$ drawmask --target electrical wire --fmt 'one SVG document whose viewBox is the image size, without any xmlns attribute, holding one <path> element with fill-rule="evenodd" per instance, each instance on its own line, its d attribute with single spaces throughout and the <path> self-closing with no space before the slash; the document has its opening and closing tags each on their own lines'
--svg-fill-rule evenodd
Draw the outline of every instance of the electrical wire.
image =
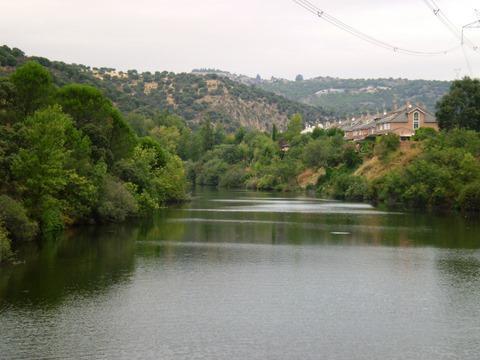
<svg viewBox="0 0 480 360">
<path fill-rule="evenodd" d="M 325 21 L 350 34 L 371 44 L 394 52 L 412 56 L 433 56 L 444 55 L 457 50 L 461 47 L 457 46 L 441 51 L 425 51 L 413 50 L 396 46 L 378 39 L 363 32 L 347 24 L 327 13 L 307 0 L 292 0 L 298 5 Z"/>
<path fill-rule="evenodd" d="M 462 45 L 466 45 L 474 51 L 479 52 L 479 47 L 463 34 L 460 27 L 460 31 L 459 29 L 446 15 L 440 8 L 434 0 L 422 0 L 430 9 L 440 22 L 445 25 L 450 32 L 459 40 L 462 42 Z"/>
<path fill-rule="evenodd" d="M 434 14 L 447 28 L 461 43 L 462 52 L 467 66 L 468 72 L 473 77 L 473 71 L 466 51 L 465 46 L 467 46 L 474 51 L 478 53 L 479 47 L 473 43 L 470 39 L 465 36 L 463 32 L 463 27 L 460 31 L 458 28 L 446 15 L 440 8 L 434 0 L 423 0 L 424 3 L 432 10 Z"/>
</svg>

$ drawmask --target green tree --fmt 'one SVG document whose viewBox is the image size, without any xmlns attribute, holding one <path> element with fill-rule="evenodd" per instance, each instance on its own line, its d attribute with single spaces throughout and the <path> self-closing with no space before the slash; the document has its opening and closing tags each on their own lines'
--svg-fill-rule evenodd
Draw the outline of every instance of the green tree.
<svg viewBox="0 0 480 360">
<path fill-rule="evenodd" d="M 447 129 L 462 128 L 480 131 L 480 80 L 467 77 L 463 79 L 454 81 L 449 91 L 437 104 L 437 110 L 436 115 L 439 125 L 443 129 Z"/>
<path fill-rule="evenodd" d="M 135 136 L 132 130 L 124 120 L 118 110 L 114 108 L 111 102 L 96 88 L 86 85 L 72 84 L 74 85 L 68 85 L 60 89 L 57 96 L 58 102 L 62 107 L 63 111 L 71 116 L 75 122 L 76 126 L 86 134 L 90 138 L 92 145 L 92 155 L 95 160 L 104 160 L 109 164 L 131 154 L 136 144 Z"/>
<path fill-rule="evenodd" d="M 207 151 L 212 149 L 215 144 L 215 136 L 214 129 L 210 120 L 206 119 L 207 120 L 204 120 L 200 128 L 200 136 L 202 144 L 202 147 L 203 151 Z"/>
<path fill-rule="evenodd" d="M 300 134 L 303 129 L 303 122 L 302 115 L 298 114 L 294 114 L 290 119 L 287 126 L 287 130 L 285 133 L 285 137 L 288 141 L 292 141 L 295 137 L 300 135 Z"/>
<path fill-rule="evenodd" d="M 76 130 L 70 117 L 64 114 L 58 106 L 54 106 L 38 111 L 32 116 L 25 120 L 25 126 L 21 133 L 21 138 L 23 146 L 13 158 L 12 165 L 12 171 L 17 190 L 24 199 L 27 206 L 34 218 L 39 220 L 43 231 L 48 231 L 63 226 L 63 216 L 65 205 L 60 193 L 66 188 L 75 171 L 66 167 L 71 162 L 72 150 L 68 145 L 73 143 L 70 136 L 78 138 L 82 136 Z"/>
<path fill-rule="evenodd" d="M 16 92 L 15 102 L 17 111 L 23 116 L 31 115 L 36 110 L 48 104 L 54 91 L 51 74 L 42 66 L 36 62 L 30 61 L 20 67 L 10 76 L 10 80 L 15 87 L 15 94 Z"/>
<path fill-rule="evenodd" d="M 174 126 L 168 126 L 170 127 L 163 126 L 159 126 L 161 127 L 156 127 L 150 130 L 150 136 L 156 140 L 165 149 L 173 154 L 177 154 L 177 148 L 180 142 L 181 135 L 179 130 Z"/>
</svg>

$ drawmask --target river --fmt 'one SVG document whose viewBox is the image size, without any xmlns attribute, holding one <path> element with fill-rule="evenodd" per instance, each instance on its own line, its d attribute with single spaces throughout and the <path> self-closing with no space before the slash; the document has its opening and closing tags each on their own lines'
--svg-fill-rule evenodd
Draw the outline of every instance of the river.
<svg viewBox="0 0 480 360">
<path fill-rule="evenodd" d="M 159 359 L 304 359 L 478 359 L 480 352 L 480 224 L 457 217 L 382 211 L 367 205 L 325 201 L 302 196 L 235 191 L 229 192 L 201 191 L 195 193 L 191 203 L 159 211 L 153 218 L 119 225 L 82 227 L 71 229 L 58 239 L 25 246 L 18 250 L 17 265 L 0 267 L 0 359 L 58 358 Z"/>
</svg>

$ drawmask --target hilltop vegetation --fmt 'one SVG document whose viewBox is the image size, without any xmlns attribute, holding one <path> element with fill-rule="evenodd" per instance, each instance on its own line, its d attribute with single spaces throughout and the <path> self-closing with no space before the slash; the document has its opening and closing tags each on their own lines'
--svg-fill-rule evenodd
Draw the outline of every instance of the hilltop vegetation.
<svg viewBox="0 0 480 360">
<path fill-rule="evenodd" d="M 274 123 L 279 129 L 285 127 L 289 117 L 300 112 L 307 123 L 322 122 L 331 115 L 319 108 L 299 103 L 252 86 L 246 85 L 215 74 L 202 75 L 183 73 L 177 74 L 170 72 L 140 73 L 135 70 L 120 72 L 110 68 L 91 68 L 84 65 L 68 64 L 39 57 L 27 57 L 20 49 L 13 49 L 3 46 L 0 50 L 0 75 L 6 75 L 14 71 L 15 67 L 29 60 L 35 60 L 47 68 L 52 73 L 54 82 L 58 87 L 73 83 L 78 83 L 92 85 L 99 89 L 125 114 L 133 111 L 150 116 L 158 112 L 167 111 L 182 117 L 190 128 L 196 128 L 204 118 L 208 118 L 215 124 L 221 124 L 225 129 L 234 130 L 241 126 L 261 130 L 271 130 Z"/>
<path fill-rule="evenodd" d="M 296 101 L 315 106 L 319 106 L 329 111 L 334 111 L 337 116 L 344 117 L 350 115 L 355 115 L 368 112 L 373 113 L 394 107 L 394 101 L 401 105 L 407 101 L 414 103 L 421 102 L 432 112 L 435 108 L 436 102 L 447 93 L 451 83 L 446 81 L 409 80 L 405 79 L 343 79 L 327 77 L 319 77 L 314 79 L 292 81 L 277 79 L 270 81 L 263 81 L 255 85 L 266 91 L 270 91 Z"/>
</svg>

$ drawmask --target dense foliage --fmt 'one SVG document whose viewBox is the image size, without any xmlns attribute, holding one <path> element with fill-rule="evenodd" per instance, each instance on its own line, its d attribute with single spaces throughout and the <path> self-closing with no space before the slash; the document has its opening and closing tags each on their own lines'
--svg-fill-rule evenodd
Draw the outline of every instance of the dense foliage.
<svg viewBox="0 0 480 360">
<path fill-rule="evenodd" d="M 0 260 L 9 254 L 10 242 L 27 241 L 38 235 L 48 235 L 70 224 L 97 221 L 121 221 L 128 217 L 155 209 L 168 202 L 185 199 L 185 179 L 182 160 L 175 154 L 175 148 L 149 137 L 137 136 L 120 113 L 98 89 L 87 85 L 72 84 L 61 87 L 55 86 L 49 71 L 37 62 L 26 62 L 7 78 L 0 78 Z"/>
<path fill-rule="evenodd" d="M 471 79 L 467 77 L 461 80 L 454 81 L 451 87 L 450 92 L 446 95 L 438 102 L 436 115 L 441 128 L 446 129 L 462 128 L 480 131 L 480 80 L 476 79 Z"/>
<path fill-rule="evenodd" d="M 397 206 L 457 209 L 468 212 L 480 212 L 480 187 L 479 82 L 468 78 L 454 82 L 450 92 L 439 102 L 437 112 L 443 131 L 438 133 L 432 129 L 419 129 L 410 143 L 403 143 L 393 134 L 360 143 L 347 142 L 341 130 L 334 128 L 302 134 L 305 125 L 317 114 L 315 110 L 279 100 L 272 95 L 247 86 L 238 86 L 231 80 L 185 74 L 138 74 L 135 70 L 112 78 L 112 69 L 96 69 L 94 74 L 87 67 L 67 65 L 41 58 L 26 63 L 20 50 L 1 47 L 0 53 L 1 66 L 13 70 L 8 77 L 0 77 L 0 260 L 11 257 L 11 244 L 51 234 L 71 224 L 90 222 L 115 222 L 150 212 L 167 203 L 184 199 L 187 179 L 192 185 L 287 191 L 308 189 L 322 196 L 345 200 L 380 202 Z M 283 127 L 268 118 L 262 120 L 269 125 L 262 131 L 221 120 L 216 113 L 197 109 L 202 118 L 192 127 L 191 114 L 183 112 L 181 103 L 199 106 L 198 96 L 218 96 L 227 101 L 226 92 L 249 105 L 261 98 L 290 116 Z M 123 115 L 102 91 L 88 84 L 116 84 L 104 90 L 128 112 Z M 155 95 L 149 100 L 138 101 L 141 92 Z M 119 94 L 119 87 L 132 103 L 124 102 Z M 161 83 L 175 91 L 160 93 Z M 158 85 L 145 90 L 145 79 Z M 77 79 L 84 84 L 72 84 L 70 79 Z"/>
<path fill-rule="evenodd" d="M 357 144 L 345 141 L 341 132 L 333 129 L 328 131 L 318 130 L 310 134 L 301 135 L 295 128 L 296 117 L 292 117 L 288 130 L 277 135 L 277 140 L 272 139 L 272 134 L 240 130 L 234 135 L 215 137 L 215 129 L 211 129 L 210 137 L 218 139 L 206 146 L 201 145 L 200 157 L 191 158 L 187 163 L 187 176 L 192 183 L 199 185 L 289 191 L 304 189 L 315 189 L 319 195 L 345 200 L 380 202 L 395 206 L 414 208 L 433 208 L 456 209 L 468 211 L 480 211 L 480 134 L 474 131 L 458 129 L 439 133 L 424 129 L 420 130 L 414 140 L 401 146 L 399 137 L 394 134 L 378 138 L 376 142 Z M 379 164 L 380 174 L 370 173 L 366 176 L 359 168 L 364 164 L 372 161 Z M 206 144 L 200 140 L 209 133 L 205 124 L 204 131 L 192 134 L 198 144 Z M 415 151 L 419 154 L 406 163 L 401 162 L 405 155 L 404 151 Z"/>
<path fill-rule="evenodd" d="M 25 61 L 34 60 L 46 67 L 53 74 L 53 82 L 59 86 L 77 83 L 90 85 L 99 89 L 125 113 L 133 111 L 152 117 L 157 111 L 168 111 L 184 118 L 190 128 L 197 127 L 206 116 L 215 124 L 221 124 L 227 129 L 233 131 L 242 126 L 259 129 L 268 129 L 274 124 L 280 127 L 285 127 L 288 117 L 300 112 L 305 120 L 312 123 L 325 120 L 329 115 L 322 109 L 297 102 L 253 86 L 243 84 L 215 74 L 200 75 L 195 73 L 149 72 L 141 73 L 135 70 L 124 72 L 109 68 L 91 68 L 84 65 L 68 64 L 39 57 L 26 57 L 22 51 L 4 46 L 0 48 L 0 74 L 7 74 Z M 68 93 L 73 94 L 75 89 L 70 89 Z"/>
<path fill-rule="evenodd" d="M 422 103 L 433 112 L 436 103 L 448 90 L 451 82 L 445 81 L 411 80 L 403 79 L 344 79 L 329 77 L 319 77 L 313 79 L 290 81 L 280 79 L 264 81 L 256 85 L 263 89 L 286 97 L 290 99 L 315 106 L 319 106 L 340 116 L 370 112 L 375 113 L 384 109 L 391 109 L 395 103 L 402 104 L 407 101 Z"/>
</svg>

